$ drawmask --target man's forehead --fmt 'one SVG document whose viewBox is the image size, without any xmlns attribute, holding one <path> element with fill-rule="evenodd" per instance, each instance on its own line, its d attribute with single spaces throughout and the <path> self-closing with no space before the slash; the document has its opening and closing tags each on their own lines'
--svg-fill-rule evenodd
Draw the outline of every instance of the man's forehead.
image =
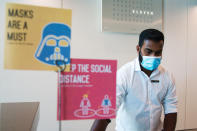
<svg viewBox="0 0 197 131">
<path fill-rule="evenodd" d="M 149 49 L 154 48 L 161 48 L 162 49 L 163 48 L 163 44 L 164 44 L 163 40 L 161 40 L 157 42 L 150 40 L 145 40 L 143 45 L 145 49 L 146 48 L 151 48 Z"/>
</svg>

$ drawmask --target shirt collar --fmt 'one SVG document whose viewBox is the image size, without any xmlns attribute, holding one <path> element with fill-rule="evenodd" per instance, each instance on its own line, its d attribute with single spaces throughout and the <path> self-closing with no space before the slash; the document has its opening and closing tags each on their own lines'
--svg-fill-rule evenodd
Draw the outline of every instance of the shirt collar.
<svg viewBox="0 0 197 131">
<path fill-rule="evenodd" d="M 138 56 L 135 60 L 135 71 L 141 71 L 141 69 L 139 61 L 139 57 Z"/>
</svg>

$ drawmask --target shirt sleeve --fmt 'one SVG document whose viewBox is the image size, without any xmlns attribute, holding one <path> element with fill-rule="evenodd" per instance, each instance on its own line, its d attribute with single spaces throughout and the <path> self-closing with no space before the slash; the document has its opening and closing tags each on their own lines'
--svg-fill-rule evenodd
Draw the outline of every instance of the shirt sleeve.
<svg viewBox="0 0 197 131">
<path fill-rule="evenodd" d="M 169 84 L 168 86 L 166 95 L 163 101 L 164 113 L 167 114 L 172 113 L 176 113 L 177 111 L 177 107 L 178 101 L 177 97 L 176 92 L 175 82 L 173 77 L 172 74 L 169 80 Z"/>
<path fill-rule="evenodd" d="M 116 110 L 118 110 L 124 99 L 126 94 L 126 79 L 125 81 L 124 73 L 120 71 L 117 71 L 117 75 L 116 86 Z"/>
</svg>

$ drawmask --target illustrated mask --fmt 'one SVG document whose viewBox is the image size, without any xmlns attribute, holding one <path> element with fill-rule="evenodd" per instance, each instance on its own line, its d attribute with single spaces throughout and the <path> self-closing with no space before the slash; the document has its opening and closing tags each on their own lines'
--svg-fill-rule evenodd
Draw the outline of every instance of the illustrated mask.
<svg viewBox="0 0 197 131">
<path fill-rule="evenodd" d="M 49 23 L 51 24 L 47 24 L 43 29 L 42 35 L 42 39 L 36 51 L 35 56 L 38 60 L 46 64 L 53 65 L 55 66 L 56 64 L 56 60 L 60 60 L 65 62 L 66 64 L 70 64 L 70 45 L 71 35 L 71 31 L 70 27 L 64 24 L 58 23 Z"/>
</svg>

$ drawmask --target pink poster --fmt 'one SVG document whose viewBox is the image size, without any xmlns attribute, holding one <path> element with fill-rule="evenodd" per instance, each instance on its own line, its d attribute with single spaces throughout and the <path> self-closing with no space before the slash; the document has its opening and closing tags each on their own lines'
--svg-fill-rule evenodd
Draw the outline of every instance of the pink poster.
<svg viewBox="0 0 197 131">
<path fill-rule="evenodd" d="M 98 119 L 115 118 L 116 110 L 116 80 L 117 60 L 105 60 L 83 59 L 71 59 L 71 72 L 65 72 L 61 73 L 60 84 L 61 82 L 61 120 L 67 120 L 88 119 Z"/>
</svg>

